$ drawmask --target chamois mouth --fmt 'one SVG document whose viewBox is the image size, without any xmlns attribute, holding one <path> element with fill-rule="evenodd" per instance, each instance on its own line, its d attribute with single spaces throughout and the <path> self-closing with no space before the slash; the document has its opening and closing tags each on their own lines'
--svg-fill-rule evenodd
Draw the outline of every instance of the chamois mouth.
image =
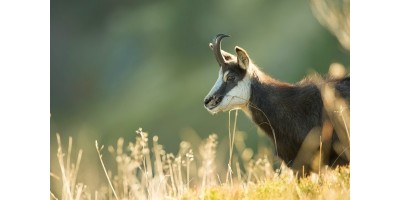
<svg viewBox="0 0 400 200">
<path fill-rule="evenodd" d="M 214 95 L 210 97 L 205 99 L 204 104 L 205 108 L 211 113 L 214 114 L 220 111 L 217 109 L 220 105 L 223 99 L 223 96 L 216 96 Z"/>
<path fill-rule="evenodd" d="M 218 113 L 220 110 L 218 108 L 218 104 L 217 106 L 211 107 L 209 107 L 205 106 L 206 110 L 211 114 L 213 115 Z"/>
</svg>

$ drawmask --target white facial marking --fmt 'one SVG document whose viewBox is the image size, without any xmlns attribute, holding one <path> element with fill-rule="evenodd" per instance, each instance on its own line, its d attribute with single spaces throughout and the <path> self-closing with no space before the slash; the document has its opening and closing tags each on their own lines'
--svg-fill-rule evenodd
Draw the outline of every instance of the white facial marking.
<svg viewBox="0 0 400 200">
<path fill-rule="evenodd" d="M 246 74 L 244 78 L 240 81 L 238 82 L 236 86 L 229 91 L 225 96 L 219 106 L 215 108 L 218 111 L 228 111 L 234 109 L 240 109 L 246 106 L 250 99 L 250 84 L 251 86 L 250 78 L 249 74 Z"/>
<path fill-rule="evenodd" d="M 227 80 L 227 74 L 230 72 L 228 70 L 224 73 L 223 78 L 224 82 L 228 81 Z"/>
<path fill-rule="evenodd" d="M 221 86 L 223 82 L 223 78 L 222 69 L 221 67 L 219 71 L 219 75 L 217 79 L 217 80 L 212 88 L 208 94 L 207 93 L 206 99 L 212 96 Z"/>
<path fill-rule="evenodd" d="M 228 92 L 223 98 L 220 104 L 216 107 L 212 109 L 207 109 L 210 113 L 215 114 L 221 111 L 228 111 L 234 109 L 241 109 L 246 112 L 248 110 L 247 106 L 250 100 L 251 84 L 251 74 L 253 73 L 254 67 L 251 62 L 243 79 L 237 82 L 237 85 Z M 228 72 L 222 73 L 222 69 L 220 69 L 218 78 L 216 82 L 211 90 L 206 97 L 207 98 L 211 97 L 221 86 L 226 79 Z"/>
</svg>

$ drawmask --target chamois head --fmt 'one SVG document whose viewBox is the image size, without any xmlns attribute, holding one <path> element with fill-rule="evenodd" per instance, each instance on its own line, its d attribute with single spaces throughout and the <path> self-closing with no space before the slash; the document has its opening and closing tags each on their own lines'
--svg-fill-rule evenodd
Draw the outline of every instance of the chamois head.
<svg viewBox="0 0 400 200">
<path fill-rule="evenodd" d="M 246 51 L 238 46 L 235 46 L 236 56 L 221 50 L 221 42 L 222 38 L 230 36 L 223 34 L 218 34 L 209 45 L 213 51 L 220 68 L 218 78 L 214 85 L 205 98 L 204 103 L 206 109 L 213 114 L 223 111 L 228 111 L 232 109 L 241 109 L 246 107 L 250 98 L 250 83 L 251 85 L 250 76 L 251 72 L 254 67 Z"/>
</svg>

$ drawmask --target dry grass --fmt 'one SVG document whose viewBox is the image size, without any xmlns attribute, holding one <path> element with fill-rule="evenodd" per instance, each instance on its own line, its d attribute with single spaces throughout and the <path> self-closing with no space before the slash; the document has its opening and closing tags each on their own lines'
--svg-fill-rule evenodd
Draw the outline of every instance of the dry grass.
<svg viewBox="0 0 400 200">
<path fill-rule="evenodd" d="M 60 138 L 57 134 L 58 146 L 58 158 L 61 174 L 57 175 L 51 173 L 52 180 L 63 184 L 61 196 L 57 197 L 50 191 L 51 199 L 145 199 L 289 199 L 350 199 L 350 167 L 343 167 L 332 169 L 323 166 L 319 173 L 313 173 L 309 176 L 301 178 L 282 163 L 278 169 L 273 169 L 273 162 L 268 154 L 261 155 L 243 156 L 248 149 L 240 146 L 240 134 L 236 133 L 236 115 L 235 117 L 232 132 L 230 130 L 229 152 L 229 158 L 224 167 L 218 167 L 217 161 L 224 158 L 217 158 L 218 137 L 215 133 L 205 139 L 199 147 L 194 149 L 189 142 L 182 141 L 178 154 L 167 153 L 159 143 L 157 135 L 149 141 L 148 134 L 141 129 L 137 130 L 136 141 L 125 144 L 123 137 L 118 140 L 116 147 L 111 146 L 107 149 L 114 157 L 118 168 L 114 173 L 107 169 L 107 163 L 103 163 L 102 156 L 103 146 L 99 147 L 96 140 L 95 144 L 106 177 L 110 181 L 104 183 L 105 187 L 97 189 L 92 195 L 88 190 L 83 183 L 76 183 L 80 161 L 83 156 L 81 150 L 74 165 L 71 161 L 72 140 L 70 137 L 66 159 L 61 146 Z M 241 155 L 232 154 L 234 147 Z M 238 140 L 234 140 L 235 134 Z"/>
</svg>

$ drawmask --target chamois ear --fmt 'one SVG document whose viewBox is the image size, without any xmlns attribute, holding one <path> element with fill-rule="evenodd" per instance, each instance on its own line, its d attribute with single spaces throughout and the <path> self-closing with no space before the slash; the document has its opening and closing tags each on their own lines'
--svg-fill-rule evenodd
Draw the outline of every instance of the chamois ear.
<svg viewBox="0 0 400 200">
<path fill-rule="evenodd" d="M 221 53 L 225 60 L 227 61 L 234 60 L 235 58 L 235 56 L 221 49 Z M 209 43 L 209 46 L 212 51 L 213 49 L 213 44 L 211 43 Z"/>
<path fill-rule="evenodd" d="M 228 62 L 235 59 L 235 56 L 229 53 L 224 51 L 225 50 L 221 50 L 221 54 L 223 55 L 225 60 Z"/>
<path fill-rule="evenodd" d="M 237 61 L 239 65 L 242 69 L 247 70 L 248 66 L 249 68 L 250 59 L 246 51 L 240 47 L 236 46 L 235 49 L 237 56 Z"/>
</svg>

